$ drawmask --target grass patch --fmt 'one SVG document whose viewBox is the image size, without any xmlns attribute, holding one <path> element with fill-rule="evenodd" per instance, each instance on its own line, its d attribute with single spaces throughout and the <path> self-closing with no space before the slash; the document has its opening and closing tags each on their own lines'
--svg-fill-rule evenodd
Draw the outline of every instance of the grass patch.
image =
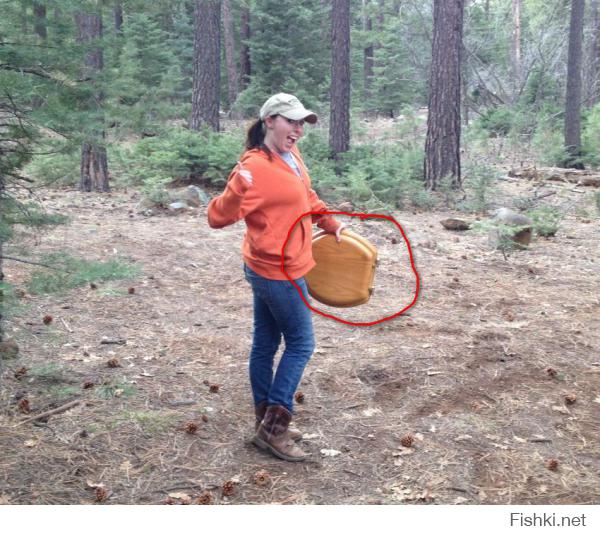
<svg viewBox="0 0 600 535">
<path fill-rule="evenodd" d="M 71 386 L 62 386 L 54 385 L 49 388 L 47 392 L 51 397 L 61 400 L 65 399 L 70 398 L 79 394 L 81 389 Z"/>
<path fill-rule="evenodd" d="M 46 363 L 40 365 L 34 366 L 28 370 L 28 375 L 33 378 L 49 382 L 65 382 L 68 380 L 66 376 L 67 369 L 55 363 Z"/>
<path fill-rule="evenodd" d="M 126 411 L 117 418 L 122 423 L 132 423 L 139 427 L 143 432 L 150 433 L 159 433 L 165 431 L 172 423 L 172 414 L 160 412 L 138 411 Z"/>
<path fill-rule="evenodd" d="M 130 397 L 134 395 L 137 391 L 135 387 L 128 383 L 122 382 L 120 383 L 109 383 L 100 385 L 96 390 L 96 396 L 102 399 L 108 399 L 116 397 Z"/>
<path fill-rule="evenodd" d="M 27 284 L 28 291 L 33 294 L 57 293 L 97 281 L 113 280 L 133 278 L 139 274 L 140 268 L 121 258 L 112 259 L 105 262 L 92 261 L 76 258 L 64 253 L 55 253 L 46 256 L 42 259 L 43 263 L 53 268 L 36 270 Z"/>
</svg>

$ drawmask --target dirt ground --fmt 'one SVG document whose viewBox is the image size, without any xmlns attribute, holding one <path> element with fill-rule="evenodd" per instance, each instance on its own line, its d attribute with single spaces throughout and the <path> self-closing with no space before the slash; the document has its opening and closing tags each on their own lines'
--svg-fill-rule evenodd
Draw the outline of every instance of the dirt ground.
<svg viewBox="0 0 600 535">
<path fill-rule="evenodd" d="M 296 407 L 295 424 L 306 434 L 301 446 L 312 453 L 307 463 L 286 463 L 257 450 L 250 442 L 254 423 L 247 370 L 252 318 L 251 291 L 243 276 L 240 250 L 243 223 L 219 231 L 208 228 L 204 207 L 176 216 L 160 214 L 148 218 L 135 212 L 138 193 L 121 191 L 106 195 L 62 191 L 44 192 L 46 209 L 72 216 L 72 223 L 27 241 L 39 253 L 60 249 L 97 261 L 123 255 L 142 269 L 139 277 L 76 289 L 59 296 L 23 296 L 21 312 L 6 322 L 7 334 L 20 344 L 20 358 L 3 362 L 0 398 L 0 502 L 14 504 L 153 504 L 203 501 L 218 504 L 417 504 L 596 504 L 600 502 L 600 220 L 592 202 L 595 189 L 560 183 L 536 184 L 527 180 L 502 180 L 500 200 L 554 191 L 546 201 L 570 208 L 555 237 L 535 239 L 530 250 L 503 255 L 491 250 L 483 233 L 446 231 L 438 222 L 448 217 L 476 218 L 459 213 L 400 211 L 393 214 L 408 235 L 422 287 L 417 303 L 407 314 L 373 327 L 352 327 L 315 315 L 317 348 L 299 388 L 305 398 Z M 348 318 L 376 318 L 399 310 L 413 299 L 415 284 L 405 243 L 394 227 L 384 222 L 348 220 L 352 228 L 378 245 L 381 259 L 373 300 L 367 307 L 341 311 Z M 6 278 L 20 287 L 33 267 L 7 262 Z M 23 420 L 73 401 L 74 405 L 39 422 Z M 31 414 L 22 414 L 18 402 L 28 400 Z M 188 422 L 196 423 L 196 433 L 184 431 Z M 18 379 L 15 374 L 23 365 L 28 371 Z M 402 446 L 410 434 L 412 446 Z"/>
</svg>

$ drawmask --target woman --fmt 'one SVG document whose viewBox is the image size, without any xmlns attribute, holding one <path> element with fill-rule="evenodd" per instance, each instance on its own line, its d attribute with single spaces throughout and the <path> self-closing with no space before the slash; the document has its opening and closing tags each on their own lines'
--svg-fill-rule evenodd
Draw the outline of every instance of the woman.
<svg viewBox="0 0 600 535">
<path fill-rule="evenodd" d="M 279 93 L 269 98 L 261 108 L 259 117 L 248 130 L 245 152 L 230 175 L 224 192 L 208 204 L 208 221 L 211 228 L 222 228 L 244 218 L 247 228 L 242 246 L 245 276 L 252 288 L 254 305 L 254 332 L 249 364 L 249 373 L 256 413 L 256 432 L 252 443 L 287 461 L 302 461 L 308 456 L 294 441 L 302 436 L 289 426 L 292 418 L 294 394 L 315 346 L 311 313 L 302 300 L 297 290 L 281 270 L 282 248 L 296 219 L 305 212 L 326 210 L 326 205 L 311 188 L 310 177 L 297 147 L 305 122 L 315 124 L 318 116 L 305 108 L 297 98 L 289 94 Z M 304 276 L 315 264 L 312 255 L 312 230 L 310 218 L 305 216 L 293 229 L 284 252 L 284 262 L 287 273 L 301 289 L 307 300 L 308 296 Z M 339 241 L 343 225 L 331 216 L 312 216 L 312 221 Z M 283 336 L 285 348 L 277 369 L 273 375 L 274 358 Z"/>
</svg>

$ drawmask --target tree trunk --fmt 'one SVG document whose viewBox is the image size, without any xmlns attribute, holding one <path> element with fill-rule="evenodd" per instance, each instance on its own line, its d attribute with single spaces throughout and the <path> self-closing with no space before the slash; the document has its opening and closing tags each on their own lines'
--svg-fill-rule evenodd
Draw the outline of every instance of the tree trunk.
<svg viewBox="0 0 600 535">
<path fill-rule="evenodd" d="M 584 0 L 571 0 L 571 11 L 569 35 L 568 55 L 566 100 L 564 134 L 565 146 L 568 153 L 568 157 L 563 167 L 583 169 L 583 165 L 579 160 L 581 152 L 581 102 L 582 80 L 581 75 L 584 5 Z"/>
<path fill-rule="evenodd" d="M 0 234 L 0 343 L 4 340 L 3 318 L 4 312 L 4 292 L 2 286 L 1 286 L 4 281 L 3 264 L 3 248 L 4 242 L 2 238 L 2 234 Z M 0 203 L 4 203 L 5 189 L 5 177 L 3 173 L 0 173 Z M 1 356 L 0 357 L 0 375 L 2 371 L 2 367 Z"/>
<path fill-rule="evenodd" d="M 222 0 L 222 12 L 225 47 L 225 55 L 228 77 L 228 93 L 229 107 L 233 106 L 238 94 L 238 80 L 235 56 L 234 30 L 230 4 L 229 0 Z"/>
<path fill-rule="evenodd" d="M 590 21 L 591 25 L 589 51 L 589 56 L 587 74 L 587 92 L 586 105 L 592 107 L 600 101 L 600 25 L 599 4 L 599 0 L 591 0 L 590 5 Z"/>
<path fill-rule="evenodd" d="M 240 75 L 241 89 L 243 90 L 249 85 L 251 76 L 251 69 L 250 50 L 248 44 L 247 44 L 251 36 L 250 23 L 250 8 L 246 5 L 241 6 L 241 17 L 240 36 L 241 40 L 240 61 Z"/>
<path fill-rule="evenodd" d="M 515 103 L 518 97 L 517 93 L 521 85 L 521 4 L 521 0 L 512 0 L 513 32 L 511 44 L 511 51 L 512 83 L 512 102 Z"/>
<path fill-rule="evenodd" d="M 460 150 L 460 135 L 461 127 L 460 118 L 461 60 L 464 0 L 434 0 L 434 23 L 431 72 L 429 84 L 428 114 L 424 169 L 426 187 L 434 191 L 443 177 L 451 176 L 453 188 L 458 189 L 461 185 Z"/>
<path fill-rule="evenodd" d="M 115 6 L 113 10 L 114 20 L 114 24 L 115 30 L 118 35 L 122 35 L 123 15 L 123 10 L 122 3 L 118 2 Z"/>
<path fill-rule="evenodd" d="M 372 85 L 374 73 L 374 48 L 372 40 L 372 19 L 370 15 L 365 12 L 366 7 L 368 3 L 368 0 L 362 0 L 363 12 L 364 12 L 363 19 L 363 28 L 367 41 L 367 45 L 364 49 L 364 58 L 363 62 L 364 66 L 364 93 L 365 101 L 369 102 L 372 97 Z"/>
<path fill-rule="evenodd" d="M 340 153 L 345 152 L 349 149 L 350 135 L 350 118 L 349 114 L 350 106 L 350 0 L 333 0 L 331 13 L 332 33 L 332 59 L 331 98 L 329 144 L 332 155 L 336 158 Z"/>
<path fill-rule="evenodd" d="M 34 31 L 41 39 L 46 40 L 47 36 L 46 6 L 38 2 L 33 2 L 33 10 L 35 18 L 35 22 Z"/>
<path fill-rule="evenodd" d="M 109 191 L 109 182 L 107 158 L 104 142 L 105 135 L 103 113 L 101 113 L 97 124 L 90 127 L 90 139 L 82 144 L 81 161 L 81 171 L 79 187 L 80 191 L 98 191 L 105 192 Z M 86 53 L 84 60 L 85 69 L 84 70 L 85 78 L 91 78 L 94 89 L 94 94 L 89 104 L 90 108 L 96 107 L 102 110 L 104 98 L 102 89 L 96 86 L 96 80 L 100 75 L 103 68 L 103 49 L 100 46 Z M 78 43 L 84 43 L 96 39 L 101 39 L 103 34 L 101 13 L 93 13 L 75 12 L 75 19 L 77 26 L 77 35 L 76 39 Z"/>
<path fill-rule="evenodd" d="M 194 15 L 195 34 L 194 45 L 194 62 L 192 108 L 189 124 L 190 129 L 196 131 L 204 124 L 208 125 L 215 131 L 219 131 L 220 77 L 220 2 L 216 0 L 196 0 Z"/>
</svg>

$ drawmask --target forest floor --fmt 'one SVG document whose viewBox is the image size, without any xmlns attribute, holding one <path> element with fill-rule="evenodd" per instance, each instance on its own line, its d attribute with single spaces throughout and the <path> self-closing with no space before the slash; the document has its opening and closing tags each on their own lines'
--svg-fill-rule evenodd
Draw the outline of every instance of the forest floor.
<svg viewBox="0 0 600 535">
<path fill-rule="evenodd" d="M 204 501 L 219 504 L 417 504 L 596 504 L 600 502 L 600 220 L 592 202 L 595 188 L 519 179 L 500 181 L 499 200 L 555 192 L 543 201 L 569 207 L 555 237 L 535 239 L 529 250 L 512 252 L 507 258 L 490 248 L 484 233 L 446 231 L 438 222 L 450 216 L 474 221 L 475 216 L 449 211 L 399 211 L 393 214 L 409 238 L 421 284 L 419 300 L 406 314 L 372 327 L 348 326 L 314 314 L 317 348 L 299 388 L 305 398 L 296 407 L 295 424 L 306 434 L 301 446 L 312 454 L 306 463 L 286 463 L 257 450 L 250 442 L 255 423 L 246 368 L 252 329 L 251 291 L 243 276 L 240 249 L 244 224 L 216 231 L 207 227 L 205 207 L 179 215 L 159 214 L 148 218 L 136 212 L 137 192 L 118 191 L 107 195 L 60 191 L 43 191 L 45 208 L 71 216 L 73 222 L 27 240 L 36 253 L 62 250 L 94 260 L 124 256 L 142 269 L 136 279 L 99 283 L 56 295 L 22 295 L 20 312 L 6 322 L 7 334 L 20 344 L 19 359 L 4 361 L 0 395 L 0 502 L 15 504 L 76 504 L 87 503 L 150 504 Z M 396 312 L 411 302 L 416 287 L 405 242 L 392 225 L 349 219 L 350 226 L 378 246 L 381 259 L 371 307 L 340 311 L 370 320 Z M 12 263 L 5 265 L 7 279 L 21 289 L 34 266 Z M 75 403 L 40 422 L 23 420 L 71 402 Z M 30 415 L 19 411 L 20 400 L 28 399 Z M 195 434 L 184 431 L 188 421 L 198 425 Z M 414 442 L 408 448 L 401 443 L 409 434 Z"/>
</svg>

